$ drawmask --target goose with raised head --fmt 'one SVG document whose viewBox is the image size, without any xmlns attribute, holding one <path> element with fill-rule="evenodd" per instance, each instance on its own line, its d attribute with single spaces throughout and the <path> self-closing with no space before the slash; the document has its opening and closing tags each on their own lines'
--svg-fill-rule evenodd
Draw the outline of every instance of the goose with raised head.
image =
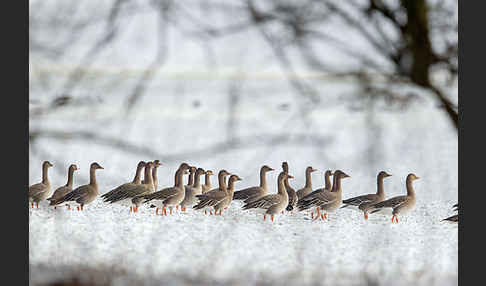
<svg viewBox="0 0 486 286">
<path fill-rule="evenodd" d="M 395 220 L 398 224 L 398 215 L 407 213 L 414 209 L 416 202 L 415 192 L 413 186 L 413 181 L 419 179 L 415 174 L 411 173 L 406 176 L 406 185 L 407 195 L 397 196 L 381 202 L 373 204 L 363 210 L 372 214 L 378 212 L 385 213 L 390 210 L 392 214 L 392 224 Z"/>
<path fill-rule="evenodd" d="M 227 190 L 226 177 L 232 174 L 223 169 L 219 171 L 218 176 L 218 184 L 219 184 L 218 188 L 213 189 L 209 191 L 204 194 L 196 195 L 196 198 L 200 201 L 192 208 L 197 210 L 201 209 L 205 209 L 205 214 L 207 214 L 207 209 L 211 210 L 210 211 L 210 215 L 213 215 L 212 210 L 214 207 L 216 205 L 226 198 L 228 194 Z"/>
<path fill-rule="evenodd" d="M 65 196 L 65 195 L 73 190 L 73 181 L 74 171 L 79 170 L 79 169 L 76 164 L 71 164 L 68 169 L 68 176 L 67 183 L 63 186 L 60 187 L 56 189 L 50 198 L 47 198 L 48 201 L 50 201 L 50 206 L 54 206 L 54 210 L 56 207 L 55 202 Z M 68 205 L 67 203 L 68 209 L 70 209 L 69 203 Z"/>
<path fill-rule="evenodd" d="M 348 199 L 342 201 L 344 205 L 340 208 L 356 208 L 362 211 L 366 220 L 368 219 L 368 215 L 367 208 L 373 204 L 378 203 L 384 201 L 385 197 L 384 186 L 383 182 L 384 178 L 393 176 L 384 171 L 380 171 L 377 176 L 377 192 L 374 194 L 368 194 L 355 197 Z"/>
<path fill-rule="evenodd" d="M 205 170 L 201 168 L 197 168 L 194 173 L 194 181 L 192 185 L 192 186 L 185 185 L 185 195 L 184 200 L 180 203 L 181 209 L 181 211 L 186 211 L 186 207 L 189 206 L 193 206 L 196 202 L 196 195 L 198 195 L 202 194 L 201 175 L 205 174 Z"/>
<path fill-rule="evenodd" d="M 299 207 L 306 204 L 311 200 L 318 196 L 321 192 L 327 191 L 331 191 L 332 189 L 331 179 L 330 178 L 333 174 L 331 170 L 326 170 L 324 173 L 324 178 L 325 184 L 324 188 L 320 188 L 308 194 L 300 199 L 299 200 L 297 206 Z M 316 212 L 318 218 L 320 215 L 320 207 L 316 205 Z M 311 219 L 314 219 L 314 212 L 311 212 Z"/>
<path fill-rule="evenodd" d="M 323 213 L 322 214 L 318 213 L 318 215 L 313 219 L 327 219 L 327 213 L 333 212 L 341 206 L 342 202 L 342 195 L 341 180 L 350 176 L 340 170 L 335 170 L 333 177 L 333 182 L 331 190 L 325 190 L 319 193 L 313 198 L 298 206 L 300 211 L 313 207 L 311 206 L 317 206 L 319 213 L 322 209 Z"/>
<path fill-rule="evenodd" d="M 260 185 L 243 189 L 235 192 L 234 195 L 234 199 L 237 200 L 244 200 L 245 204 L 253 200 L 255 200 L 261 197 L 266 195 L 268 193 L 267 190 L 266 173 L 275 170 L 267 165 L 263 165 L 260 170 Z"/>
<path fill-rule="evenodd" d="M 178 206 L 183 200 L 185 196 L 185 190 L 183 182 L 183 175 L 188 173 L 187 170 L 191 167 L 186 163 L 182 163 L 179 167 L 175 174 L 174 185 L 173 187 L 164 188 L 159 191 L 149 194 L 143 196 L 144 200 L 143 203 L 147 203 L 150 202 L 157 207 L 156 214 L 158 214 L 158 209 L 161 208 L 162 210 L 162 215 L 167 215 L 166 207 L 169 207 L 170 213 L 172 215 L 172 210 L 174 206 Z"/>
<path fill-rule="evenodd" d="M 212 189 L 212 185 L 210 180 L 210 176 L 214 175 L 213 174 L 212 170 L 207 170 L 205 173 L 205 182 L 202 186 L 202 194 L 206 193 L 207 192 Z"/>
<path fill-rule="evenodd" d="M 214 206 L 215 215 L 217 215 L 219 210 L 219 215 L 221 216 L 222 215 L 222 211 L 223 209 L 227 209 L 230 205 L 233 199 L 234 191 L 234 185 L 236 181 L 238 181 L 243 180 L 238 176 L 234 174 L 233 174 L 229 177 L 228 182 L 227 193 L 226 197 Z"/>
<path fill-rule="evenodd" d="M 264 220 L 266 220 L 266 216 L 270 214 L 272 223 L 276 214 L 282 213 L 288 204 L 289 197 L 287 192 L 285 188 L 285 184 L 284 182 L 286 178 L 292 179 L 293 176 L 285 172 L 281 172 L 279 175 L 277 180 L 278 192 L 277 194 L 272 194 L 264 196 L 254 201 L 250 202 L 241 207 L 245 210 L 255 208 L 266 210 L 264 214 Z"/>
<path fill-rule="evenodd" d="M 96 177 L 96 170 L 101 169 L 105 169 L 96 162 L 95 162 L 90 165 L 90 180 L 89 184 L 81 186 L 68 193 L 58 201 L 54 204 L 57 205 L 66 202 L 74 201 L 80 205 L 76 207 L 78 211 L 83 210 L 84 205 L 88 204 L 95 200 L 99 193 L 98 188 Z"/>
<path fill-rule="evenodd" d="M 158 166 L 159 168 L 162 164 L 159 160 L 155 160 L 153 161 L 154 165 L 152 171 L 152 182 L 153 180 L 154 191 L 157 191 L 158 183 L 158 175 L 157 177 L 158 170 Z M 143 180 L 142 183 L 145 183 L 145 180 Z"/>
<path fill-rule="evenodd" d="M 49 178 L 48 180 L 48 168 L 52 167 L 53 165 L 48 161 L 44 161 L 42 165 L 42 181 L 39 183 L 29 186 L 28 192 L 29 202 L 31 203 L 31 207 L 34 208 L 34 203 L 36 204 L 36 208 L 38 208 L 38 206 L 39 202 L 45 199 L 49 196 L 51 190 Z"/>
<path fill-rule="evenodd" d="M 144 184 L 133 184 L 116 193 L 109 197 L 105 198 L 105 202 L 112 204 L 117 203 L 124 205 L 130 205 L 129 213 L 134 212 L 134 213 L 138 212 L 138 207 L 142 200 L 139 196 L 152 193 L 155 191 L 152 175 L 152 171 L 154 166 L 154 162 L 149 162 L 145 164 L 144 177 Z"/>
<path fill-rule="evenodd" d="M 131 182 L 123 184 L 108 192 L 102 195 L 101 196 L 101 197 L 105 203 L 106 202 L 110 201 L 115 197 L 119 197 L 118 193 L 123 193 L 126 189 L 130 189 L 136 186 L 137 185 L 141 184 L 141 173 L 145 166 L 146 166 L 146 162 L 142 161 L 140 161 L 137 165 L 137 166 L 134 178 Z"/>
<path fill-rule="evenodd" d="M 289 202 L 286 208 L 287 211 L 291 211 L 292 212 L 296 205 L 298 200 L 298 198 L 296 194 L 296 191 L 289 185 L 288 177 L 284 180 L 284 184 L 289 197 Z M 283 172 L 288 173 L 289 173 L 289 169 L 287 161 L 282 163 L 282 168 Z"/>
<path fill-rule="evenodd" d="M 306 178 L 305 182 L 305 186 L 297 191 L 296 192 L 298 199 L 299 200 L 307 195 L 313 191 L 312 188 L 312 178 L 311 176 L 312 172 L 318 171 L 315 169 L 310 166 L 309 165 L 306 169 L 305 174 Z"/>
</svg>

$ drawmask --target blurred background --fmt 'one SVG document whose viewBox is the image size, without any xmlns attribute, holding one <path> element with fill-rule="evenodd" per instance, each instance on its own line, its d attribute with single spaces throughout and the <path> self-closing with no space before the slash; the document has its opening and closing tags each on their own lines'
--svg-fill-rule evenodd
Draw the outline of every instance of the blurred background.
<svg viewBox="0 0 486 286">
<path fill-rule="evenodd" d="M 64 184 L 69 164 L 75 163 L 82 169 L 75 175 L 75 185 L 87 183 L 89 163 L 97 161 L 106 169 L 98 175 L 102 193 L 132 179 L 138 161 L 160 159 L 164 165 L 159 170 L 159 187 L 173 185 L 173 173 L 182 161 L 216 171 L 223 168 L 240 175 L 244 180 L 241 187 L 258 184 L 258 169 L 265 163 L 279 171 L 282 160 L 289 162 L 294 188 L 304 186 L 304 168 L 310 165 L 321 170 L 340 168 L 353 177 L 343 187 L 344 197 L 376 190 L 376 174 L 382 169 L 394 175 L 388 191 L 390 195 L 403 194 L 406 174 L 413 172 L 421 177 L 417 191 L 421 201 L 457 201 L 458 73 L 458 2 L 453 0 L 384 1 L 380 0 L 320 1 L 262 1 L 240 0 L 231 1 L 165 0 L 139 1 L 93 1 L 29 0 L 29 156 L 30 184 L 41 180 L 41 161 L 48 160 L 54 163 L 50 176 L 54 185 Z M 271 192 L 275 192 L 277 171 L 268 177 Z M 321 174 L 313 176 L 314 187 L 323 186 L 324 180 Z"/>
</svg>

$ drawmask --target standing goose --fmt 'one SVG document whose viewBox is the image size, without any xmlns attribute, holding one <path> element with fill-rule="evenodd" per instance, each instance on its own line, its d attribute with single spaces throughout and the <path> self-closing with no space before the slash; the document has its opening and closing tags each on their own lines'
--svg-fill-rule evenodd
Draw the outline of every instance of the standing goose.
<svg viewBox="0 0 486 286">
<path fill-rule="evenodd" d="M 203 186 L 202 184 L 202 194 L 204 194 L 210 190 L 211 190 L 212 186 L 210 180 L 210 176 L 214 174 L 213 173 L 212 170 L 207 170 L 205 173 L 205 182 Z"/>
<path fill-rule="evenodd" d="M 90 180 L 89 184 L 80 186 L 74 190 L 67 194 L 54 204 L 57 205 L 64 202 L 75 201 L 80 205 L 77 206 L 77 210 L 83 210 L 83 206 L 92 202 L 96 198 L 99 193 L 98 191 L 98 187 L 96 179 L 96 175 L 95 173 L 97 169 L 105 169 L 95 162 L 90 165 Z"/>
<path fill-rule="evenodd" d="M 377 176 L 377 191 L 375 194 L 371 194 L 363 195 L 344 200 L 343 199 L 343 204 L 344 204 L 341 208 L 353 207 L 357 208 L 362 211 L 366 220 L 368 219 L 368 215 L 367 208 L 373 204 L 378 203 L 384 201 L 385 197 L 384 188 L 383 182 L 384 178 L 392 176 L 392 175 L 385 172 L 386 171 L 381 171 Z"/>
<path fill-rule="evenodd" d="M 36 208 L 38 208 L 38 203 L 48 197 L 50 193 L 50 182 L 48 178 L 48 168 L 54 166 L 48 161 L 44 161 L 42 165 L 42 179 L 41 183 L 38 183 L 30 186 L 28 191 L 29 201 L 30 203 L 31 201 L 31 205 L 32 209 L 34 207 L 34 203 L 36 204 Z"/>
<path fill-rule="evenodd" d="M 147 164 L 143 161 L 140 161 L 137 166 L 135 176 L 132 182 L 123 184 L 112 190 L 102 195 L 101 197 L 105 203 L 106 202 L 111 201 L 113 198 L 118 196 L 118 193 L 123 192 L 127 189 L 133 188 L 136 184 L 137 185 L 141 184 L 141 172 L 145 166 Z"/>
<path fill-rule="evenodd" d="M 411 173 L 407 175 L 406 182 L 407 195 L 400 196 L 394 197 L 389 199 L 372 205 L 363 211 L 365 211 L 373 213 L 378 212 L 383 212 L 387 210 L 392 210 L 392 224 L 394 220 L 398 223 L 398 214 L 404 214 L 412 210 L 415 206 L 416 200 L 415 196 L 415 192 L 413 188 L 413 181 L 420 178 L 415 175 L 416 174 Z"/>
<path fill-rule="evenodd" d="M 350 176 L 340 170 L 335 170 L 333 177 L 333 183 L 331 191 L 325 190 L 319 193 L 312 199 L 306 201 L 303 204 L 299 205 L 299 211 L 307 209 L 315 205 L 319 207 L 318 210 L 319 213 L 315 219 L 319 219 L 319 217 L 323 220 L 327 218 L 327 212 L 333 212 L 341 206 L 342 202 L 342 196 L 341 179 L 346 178 Z M 325 212 L 319 216 L 321 210 Z"/>
<path fill-rule="evenodd" d="M 207 212 L 207 208 L 211 209 L 217 204 L 227 197 L 228 193 L 227 192 L 226 178 L 230 173 L 223 169 L 218 174 L 218 179 L 219 187 L 211 190 L 204 194 L 196 195 L 199 201 L 193 208 L 197 210 L 201 209 L 205 209 L 205 215 Z M 210 210 L 210 215 L 212 215 L 212 210 Z"/>
<path fill-rule="evenodd" d="M 72 185 L 73 187 L 73 177 L 74 171 L 79 170 L 75 164 L 71 164 L 68 169 L 68 179 L 66 184 L 56 189 L 50 198 L 47 198 L 48 201 L 50 201 L 50 206 L 54 206 L 54 209 L 56 209 L 55 202 L 60 199 L 73 190 Z M 69 205 L 67 205 L 69 210 L 70 209 L 71 209 Z"/>
<path fill-rule="evenodd" d="M 266 165 L 265 165 L 261 167 L 260 172 L 260 186 L 258 186 L 246 188 L 242 190 L 236 191 L 234 194 L 234 199 L 237 200 L 244 200 L 245 204 L 253 200 L 255 200 L 267 194 L 266 172 L 273 171 L 274 169 Z"/>
<path fill-rule="evenodd" d="M 265 209 L 266 211 L 264 214 L 264 220 L 266 220 L 266 216 L 267 214 L 271 215 L 272 223 L 274 220 L 274 215 L 282 212 L 288 204 L 289 197 L 287 192 L 285 188 L 284 180 L 287 178 L 291 179 L 294 177 L 289 174 L 285 172 L 281 172 L 278 177 L 278 193 L 264 196 L 252 202 L 245 204 L 242 208 L 245 210 L 255 208 Z"/>
<path fill-rule="evenodd" d="M 311 173 L 315 171 L 317 171 L 317 169 L 315 169 L 310 166 L 309 165 L 306 169 L 305 173 L 306 175 L 306 179 L 305 186 L 296 192 L 298 199 L 299 200 L 305 196 L 312 192 L 312 182 Z"/>
<path fill-rule="evenodd" d="M 330 178 L 333 174 L 331 170 L 326 170 L 324 173 L 325 184 L 324 188 L 320 188 L 299 199 L 297 206 L 299 207 L 306 204 L 311 200 L 315 198 L 319 195 L 319 193 L 326 191 L 330 191 L 332 190 L 332 186 Z M 316 205 L 316 209 L 317 217 L 321 216 L 320 215 L 320 207 Z M 311 215 L 311 219 L 314 219 L 314 212 L 312 212 Z M 318 202 L 317 199 L 316 202 Z"/>
<path fill-rule="evenodd" d="M 284 182 L 285 187 L 289 197 L 289 202 L 286 208 L 287 211 L 293 211 L 293 210 L 297 203 L 298 199 L 298 198 L 295 191 L 290 185 L 288 181 L 288 177 L 287 177 Z M 283 172 L 287 173 L 288 175 L 289 169 L 288 164 L 287 162 L 283 162 L 282 165 Z"/>
<path fill-rule="evenodd" d="M 191 186 L 186 185 L 185 188 L 185 195 L 184 200 L 180 203 L 181 209 L 181 210 L 185 212 L 186 210 L 186 206 L 193 206 L 196 201 L 196 195 L 198 195 L 202 194 L 201 175 L 205 174 L 205 170 L 201 168 L 198 168 L 195 172 L 193 185 Z"/>
<path fill-rule="evenodd" d="M 152 171 L 154 166 L 154 162 L 149 162 L 145 164 L 144 177 L 144 184 L 131 184 L 115 193 L 109 197 L 105 198 L 105 202 L 107 202 L 111 204 L 115 203 L 119 203 L 124 205 L 128 204 L 130 205 L 130 209 L 129 213 L 138 211 L 138 207 L 140 203 L 141 199 L 134 199 L 138 196 L 153 193 L 155 189 L 154 188 L 152 176 Z"/>
<path fill-rule="evenodd" d="M 168 206 L 170 210 L 170 215 L 172 212 L 173 206 L 177 206 L 181 203 L 185 196 L 185 191 L 183 181 L 183 175 L 187 174 L 187 170 L 191 167 L 186 163 L 182 163 L 178 169 L 175 174 L 175 182 L 173 187 L 164 188 L 157 192 L 149 194 L 143 196 L 144 200 L 143 203 L 151 202 L 157 207 L 156 214 L 158 214 L 158 209 L 162 207 L 162 215 L 167 215 L 166 207 Z"/>
<path fill-rule="evenodd" d="M 220 217 L 222 215 L 222 211 L 223 209 L 227 209 L 231 203 L 233 199 L 234 193 L 234 183 L 237 181 L 243 180 L 238 176 L 233 174 L 229 177 L 228 181 L 227 194 L 225 198 L 217 204 L 214 206 L 215 214 L 216 216 L 219 210 L 219 212 Z"/>
<path fill-rule="evenodd" d="M 158 184 L 158 180 L 157 171 L 158 167 L 162 165 L 159 160 L 155 160 L 153 161 L 154 165 L 152 171 L 152 178 L 154 189 L 154 191 L 157 191 Z M 144 183 L 145 183 L 145 179 L 141 182 Z"/>
</svg>

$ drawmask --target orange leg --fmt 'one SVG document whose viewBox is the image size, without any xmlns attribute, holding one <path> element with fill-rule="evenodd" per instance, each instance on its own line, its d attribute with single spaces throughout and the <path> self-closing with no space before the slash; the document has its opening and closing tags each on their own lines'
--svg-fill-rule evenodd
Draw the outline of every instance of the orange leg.
<svg viewBox="0 0 486 286">
<path fill-rule="evenodd" d="M 222 209 L 220 209 L 219 214 L 221 217 L 222 215 Z"/>
<path fill-rule="evenodd" d="M 176 210 L 178 210 L 179 205 L 176 205 Z M 182 208 L 182 207 L 181 206 L 181 208 Z"/>
<path fill-rule="evenodd" d="M 209 213 L 211 214 L 209 215 L 213 215 L 213 214 L 211 209 Z"/>
<path fill-rule="evenodd" d="M 77 210 L 80 211 L 80 207 L 78 206 L 77 205 Z"/>
<path fill-rule="evenodd" d="M 164 216 L 168 216 L 167 215 L 166 207 L 164 205 L 162 212 Z"/>
<path fill-rule="evenodd" d="M 66 205 L 68 206 L 68 210 L 72 210 L 71 209 L 70 205 Z"/>
<path fill-rule="evenodd" d="M 36 208 L 38 208 L 38 204 L 40 203 L 36 202 Z"/>
<path fill-rule="evenodd" d="M 138 211 L 138 206 L 137 205 L 134 209 L 136 214 Z"/>
<path fill-rule="evenodd" d="M 158 215 L 158 206 L 156 209 L 156 215 Z"/>
<path fill-rule="evenodd" d="M 368 220 L 368 213 L 365 212 L 364 215 L 365 220 Z"/>
<path fill-rule="evenodd" d="M 271 220 L 273 223 L 274 219 L 274 215 L 271 215 Z"/>
<path fill-rule="evenodd" d="M 204 214 L 207 215 L 207 210 L 204 210 Z"/>
<path fill-rule="evenodd" d="M 314 212 L 312 210 L 311 214 L 311 218 L 313 221 L 314 217 Z"/>
<path fill-rule="evenodd" d="M 131 214 L 133 210 L 132 207 L 130 207 L 129 214 Z"/>
<path fill-rule="evenodd" d="M 34 208 L 34 203 L 32 201 L 31 206 L 31 208 Z"/>
<path fill-rule="evenodd" d="M 181 209 L 184 213 L 186 211 L 186 207 L 184 206 L 185 207 L 181 207 Z"/>
<path fill-rule="evenodd" d="M 172 215 L 172 207 L 169 208 L 170 212 L 170 215 Z"/>
<path fill-rule="evenodd" d="M 266 219 L 266 213 L 264 216 L 264 222 Z"/>
<path fill-rule="evenodd" d="M 81 205 L 81 211 L 83 211 L 83 209 L 84 205 Z"/>
<path fill-rule="evenodd" d="M 323 220 L 327 219 L 327 213 L 323 213 L 321 216 L 322 221 Z"/>
</svg>

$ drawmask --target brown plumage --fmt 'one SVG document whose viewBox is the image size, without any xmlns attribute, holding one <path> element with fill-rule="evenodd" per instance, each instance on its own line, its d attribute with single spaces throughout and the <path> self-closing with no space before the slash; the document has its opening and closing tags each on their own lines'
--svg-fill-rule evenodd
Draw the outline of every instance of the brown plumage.
<svg viewBox="0 0 486 286">
<path fill-rule="evenodd" d="M 388 209 L 392 211 L 392 224 L 395 220 L 398 224 L 398 215 L 406 213 L 412 210 L 415 206 L 416 200 L 415 196 L 415 192 L 413 188 L 413 181 L 420 178 L 411 172 L 408 176 L 407 174 L 406 183 L 407 195 L 400 196 L 394 197 L 384 201 L 374 204 L 363 210 L 370 213 L 382 212 Z"/>
<path fill-rule="evenodd" d="M 44 161 L 42 165 L 42 179 L 41 183 L 34 184 L 29 187 L 28 192 L 29 202 L 31 202 L 32 209 L 34 207 L 34 203 L 35 203 L 37 208 L 38 208 L 38 203 L 43 200 L 47 198 L 49 196 L 51 188 L 49 179 L 48 178 L 48 168 L 52 167 L 53 165 L 48 161 Z"/>
<path fill-rule="evenodd" d="M 292 211 L 295 207 L 297 203 L 298 199 L 296 192 L 290 185 L 287 177 L 284 181 L 284 184 L 289 197 L 289 202 L 286 208 L 287 211 Z M 289 173 L 289 169 L 287 161 L 282 163 L 282 168 L 284 172 L 288 174 Z"/>
<path fill-rule="evenodd" d="M 50 198 L 47 198 L 48 201 L 50 201 L 50 206 L 54 206 L 54 208 L 56 208 L 55 203 L 60 199 L 73 190 L 72 185 L 73 187 L 73 179 L 74 171 L 79 170 L 75 164 L 71 164 L 68 169 L 68 179 L 66 184 L 56 189 Z M 68 206 L 70 209 L 69 205 Z"/>
<path fill-rule="evenodd" d="M 98 191 L 98 187 L 96 179 L 96 175 L 95 173 L 97 169 L 105 169 L 95 162 L 90 165 L 90 180 L 89 184 L 81 186 L 70 192 L 63 197 L 58 201 L 54 205 L 58 205 L 64 202 L 74 201 L 80 205 L 76 208 L 79 210 L 83 210 L 84 205 L 88 204 L 95 200 L 95 199 L 99 193 Z"/>
<path fill-rule="evenodd" d="M 241 207 L 245 210 L 256 208 L 262 209 L 266 210 L 264 216 L 264 220 L 266 220 L 266 216 L 267 214 L 271 215 L 272 223 L 274 220 L 274 215 L 282 212 L 288 204 L 288 194 L 285 188 L 284 181 L 287 177 L 291 179 L 294 177 L 289 174 L 285 172 L 281 172 L 278 177 L 277 181 L 278 189 L 278 193 L 264 196 L 254 201 L 250 202 Z"/>
<path fill-rule="evenodd" d="M 123 184 L 112 190 L 102 195 L 101 196 L 104 202 L 109 202 L 113 201 L 116 197 L 119 197 L 119 194 L 124 192 L 125 190 L 133 188 L 137 185 L 141 184 L 141 173 L 146 164 L 144 161 L 140 161 L 137 165 L 135 176 L 133 180 L 129 183 L 127 183 Z"/>
<path fill-rule="evenodd" d="M 377 192 L 374 194 L 368 194 L 355 197 L 348 199 L 342 201 L 344 205 L 340 208 L 352 207 L 356 207 L 363 212 L 365 219 L 368 219 L 368 215 L 367 208 L 373 204 L 381 202 L 385 199 L 385 195 L 383 182 L 384 178 L 392 176 L 392 175 L 385 172 L 386 171 L 381 171 L 377 176 Z"/>
<path fill-rule="evenodd" d="M 210 180 L 210 176 L 214 175 L 213 174 L 212 170 L 207 170 L 205 173 L 205 182 L 202 186 L 202 194 L 203 194 L 211 190 L 212 186 Z"/>
<path fill-rule="evenodd" d="M 220 216 L 222 215 L 222 211 L 223 209 L 227 209 L 230 205 L 233 199 L 234 191 L 234 185 L 236 181 L 240 181 L 242 179 L 236 175 L 235 176 L 234 174 L 229 177 L 228 182 L 227 193 L 226 197 L 219 202 L 219 203 L 214 206 L 215 215 L 217 215 L 218 211 Z"/>
<path fill-rule="evenodd" d="M 312 182 L 311 173 L 317 171 L 317 169 L 315 169 L 310 166 L 308 166 L 305 171 L 306 179 L 305 186 L 297 191 L 296 192 L 298 199 L 299 200 L 305 196 L 312 192 Z"/>
<path fill-rule="evenodd" d="M 175 182 L 173 187 L 164 188 L 159 191 L 149 194 L 143 196 L 144 200 L 143 203 L 147 203 L 150 202 L 157 207 L 156 214 L 158 213 L 158 209 L 162 207 L 162 214 L 167 216 L 166 207 L 168 206 L 170 210 L 170 214 L 172 214 L 172 207 L 180 204 L 184 198 L 185 192 L 183 181 L 183 175 L 187 173 L 187 170 L 191 167 L 186 163 L 182 163 L 178 169 L 175 174 Z"/>
<path fill-rule="evenodd" d="M 227 171 L 223 169 L 218 174 L 218 179 L 219 187 L 209 191 L 207 193 L 195 196 L 199 201 L 193 208 L 197 210 L 207 208 L 211 209 L 217 204 L 223 200 L 228 194 L 227 192 L 226 177 L 231 174 Z M 212 212 L 209 213 L 212 214 Z"/>
<path fill-rule="evenodd" d="M 235 192 L 234 195 L 234 199 L 237 200 L 244 200 L 245 204 L 251 201 L 259 198 L 267 194 L 266 172 L 273 171 L 274 169 L 266 165 L 265 165 L 261 167 L 260 172 L 260 185 L 258 186 L 246 188 Z"/>
</svg>

